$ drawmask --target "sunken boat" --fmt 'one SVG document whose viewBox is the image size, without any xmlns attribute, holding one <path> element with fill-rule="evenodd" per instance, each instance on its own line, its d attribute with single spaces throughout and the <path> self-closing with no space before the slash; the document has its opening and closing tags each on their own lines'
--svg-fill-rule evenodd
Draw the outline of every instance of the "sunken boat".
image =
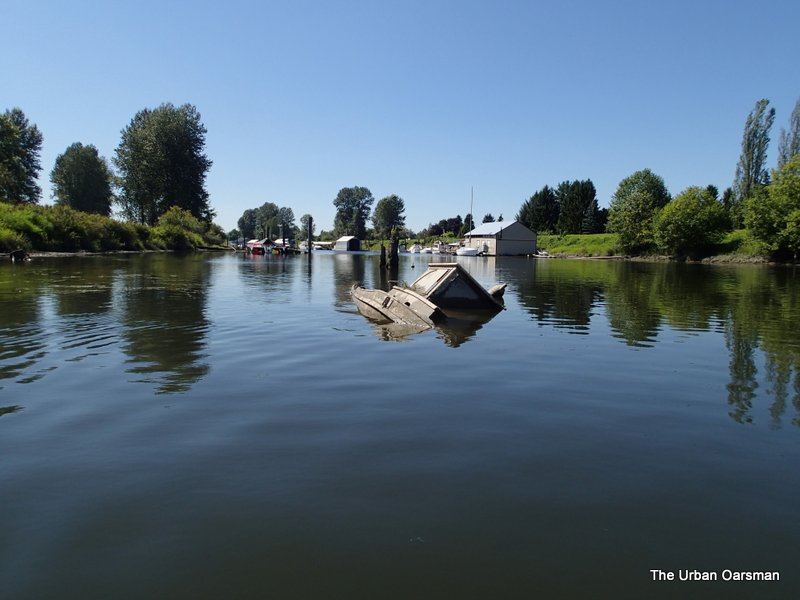
<svg viewBox="0 0 800 600">
<path fill-rule="evenodd" d="M 461 315 L 465 312 L 474 312 L 492 315 L 504 308 L 502 297 L 507 284 L 499 284 L 487 290 L 478 282 L 459 263 L 431 263 L 425 273 L 408 286 L 394 286 L 388 291 L 364 288 L 357 284 L 350 290 L 358 311 L 377 323 L 398 325 L 401 332 L 417 333 L 444 323 L 451 316 Z"/>
</svg>

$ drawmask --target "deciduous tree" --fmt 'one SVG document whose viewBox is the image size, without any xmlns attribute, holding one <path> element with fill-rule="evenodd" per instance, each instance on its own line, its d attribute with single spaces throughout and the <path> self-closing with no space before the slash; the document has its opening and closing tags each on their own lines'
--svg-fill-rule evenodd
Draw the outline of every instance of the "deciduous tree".
<svg viewBox="0 0 800 600">
<path fill-rule="evenodd" d="M 659 249 L 670 254 L 693 254 L 706 248 L 719 240 L 728 227 L 727 215 L 723 207 L 707 188 L 690 187 L 677 196 L 657 213 L 653 223 L 654 239 Z"/>
<path fill-rule="evenodd" d="M 800 250 L 800 154 L 796 154 L 780 169 L 773 171 L 773 179 L 770 185 L 758 195 L 750 197 L 745 203 L 744 212 L 746 226 L 756 238 L 763 242 L 769 250 L 776 252 L 791 252 L 796 261 Z"/>
<path fill-rule="evenodd" d="M 393 228 L 399 230 L 405 227 L 405 205 L 403 199 L 396 195 L 390 195 L 378 201 L 373 212 L 372 221 L 375 232 L 380 239 L 389 239 Z"/>
<path fill-rule="evenodd" d="M 241 235 L 245 240 L 249 240 L 255 238 L 256 235 L 257 213 L 255 209 L 246 209 L 238 221 L 237 225 L 240 231 Z"/>
<path fill-rule="evenodd" d="M 741 209 L 743 201 L 754 195 L 758 188 L 766 186 L 769 182 L 769 174 L 766 167 L 767 151 L 770 139 L 769 133 L 775 117 L 775 108 L 768 109 L 769 100 L 761 99 L 756 103 L 755 107 L 748 116 L 744 128 L 740 158 L 737 165 L 733 187 L 734 195 L 731 217 L 735 225 L 741 224 L 742 218 Z"/>
<path fill-rule="evenodd" d="M 781 132 L 779 141 L 778 160 L 777 164 L 779 169 L 785 165 L 793 155 L 800 154 L 800 99 L 798 99 L 791 115 L 788 130 L 781 128 Z"/>
<path fill-rule="evenodd" d="M 121 178 L 121 192 L 119 201 L 123 214 L 130 219 L 146 224 L 155 224 L 160 216 L 171 206 L 179 206 L 209 224 L 214 215 L 209 203 L 209 196 L 205 188 L 205 177 L 212 163 L 204 153 L 206 128 L 202 124 L 199 113 L 193 105 L 186 104 L 178 108 L 168 103 L 153 109 L 144 109 L 136 114 L 129 125 L 122 132 L 122 139 L 116 150 L 114 161 L 119 170 Z"/>
<path fill-rule="evenodd" d="M 309 237 L 313 238 L 315 231 L 315 225 L 312 216 L 309 214 L 304 214 L 300 219 L 300 233 L 299 238 L 306 241 Z"/>
<path fill-rule="evenodd" d="M 71 144 L 62 154 L 57 157 L 50 178 L 56 203 L 66 205 L 76 210 L 110 216 L 113 196 L 111 172 L 105 159 L 100 156 L 95 146 L 78 143 Z"/>
<path fill-rule="evenodd" d="M 27 118 L 21 109 L 13 108 L 0 115 L 0 199 L 17 203 L 37 204 L 41 196 L 41 189 L 36 182 L 41 166 L 39 157 L 43 139 L 42 135 L 36 126 L 29 123 Z"/>
<path fill-rule="evenodd" d="M 612 198 L 608 216 L 608 230 L 618 234 L 620 245 L 623 250 L 631 252 L 644 249 L 653 244 L 653 219 L 657 211 L 668 203 L 671 198 L 662 178 L 648 169 L 643 169 L 622 180 Z"/>
<path fill-rule="evenodd" d="M 333 202 L 337 210 L 334 220 L 334 232 L 337 237 L 345 235 L 351 235 L 364 240 L 366 232 L 366 223 L 369 218 L 374 198 L 368 187 L 357 187 L 341 188 Z"/>
</svg>

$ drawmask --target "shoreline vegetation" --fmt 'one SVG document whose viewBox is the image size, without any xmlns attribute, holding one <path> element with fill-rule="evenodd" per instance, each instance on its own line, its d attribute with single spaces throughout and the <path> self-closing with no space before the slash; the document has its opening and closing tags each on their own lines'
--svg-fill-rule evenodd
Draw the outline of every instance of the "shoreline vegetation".
<svg viewBox="0 0 800 600">
<path fill-rule="evenodd" d="M 0 252 L 7 253 L 22 250 L 31 255 L 90 253 L 95 254 L 129 252 L 162 251 L 186 251 L 215 248 L 223 249 L 226 242 L 226 235 L 218 226 L 201 221 L 187 211 L 174 206 L 167 210 L 154 226 L 119 221 L 105 216 L 79 211 L 63 205 L 47 206 L 0 203 Z"/>
<path fill-rule="evenodd" d="M 225 233 L 218 227 L 207 224 L 194 217 L 187 211 L 174 207 L 167 211 L 154 227 L 119 221 L 112 218 L 78 211 L 65 206 L 14 205 L 0 202 L 0 252 L 7 253 L 21 249 L 35 257 L 112 254 L 169 251 L 210 251 L 227 249 Z M 537 248 L 556 258 L 581 258 L 660 261 L 668 260 L 713 263 L 775 263 L 774 258 L 744 230 L 737 230 L 727 234 L 720 242 L 688 256 L 670 256 L 646 253 L 631 254 L 621 251 L 618 234 L 609 233 L 549 235 L 539 234 Z M 436 239 L 452 242 L 457 240 L 454 235 L 405 240 L 408 245 L 415 243 L 428 245 Z M 365 240 L 364 249 L 379 251 L 382 244 L 387 246 L 388 240 Z"/>
</svg>

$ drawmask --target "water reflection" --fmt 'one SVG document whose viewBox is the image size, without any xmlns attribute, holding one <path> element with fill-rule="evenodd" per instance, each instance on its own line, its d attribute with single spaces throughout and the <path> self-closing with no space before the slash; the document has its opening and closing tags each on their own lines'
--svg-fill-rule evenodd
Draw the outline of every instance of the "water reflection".
<svg viewBox="0 0 800 600">
<path fill-rule="evenodd" d="M 6 264 L 0 271 L 0 333 L 0 390 L 3 386 L 2 380 L 13 379 L 23 376 L 45 355 L 46 340 L 41 323 L 42 299 L 42 287 L 40 278 L 31 278 L 31 273 L 35 272 L 28 263 Z"/>
<path fill-rule="evenodd" d="M 408 341 L 412 336 L 433 330 L 446 346 L 456 348 L 473 338 L 479 330 L 496 316 L 498 312 L 490 311 L 471 312 L 465 311 L 448 311 L 446 320 L 438 324 L 433 328 L 398 322 L 384 321 L 365 315 L 370 320 L 372 328 L 377 338 L 383 341 Z"/>
<path fill-rule="evenodd" d="M 717 266 L 601 261 L 481 258 L 462 262 L 472 276 L 485 285 L 506 281 L 506 305 L 515 308 L 502 320 L 516 329 L 508 344 L 525 344 L 528 327 L 547 328 L 582 336 L 602 336 L 641 352 L 652 352 L 677 331 L 692 337 L 708 331 L 718 341 L 727 369 L 726 410 L 735 422 L 752 423 L 758 397 L 768 398 L 768 417 L 773 427 L 800 423 L 800 278 L 793 268 Z M 207 256 L 146 256 L 40 260 L 20 265 L 0 264 L 0 389 L 5 393 L 9 384 L 31 384 L 72 363 L 103 360 L 103 366 L 120 354 L 131 381 L 150 383 L 158 393 L 185 392 L 209 372 L 212 324 L 209 314 L 209 290 L 213 287 L 212 262 Z M 395 284 L 413 281 L 432 262 L 453 258 L 403 256 L 398 271 L 381 270 L 377 255 L 316 252 L 313 257 L 225 257 L 236 281 L 228 282 L 251 302 L 247 310 L 265 311 L 269 303 L 281 302 L 282 312 L 274 314 L 291 334 L 302 340 L 310 306 L 317 326 L 328 323 L 347 329 L 356 310 L 349 293 L 354 282 L 386 290 Z M 447 321 L 432 334 L 454 349 L 478 339 L 492 316 L 459 315 Z M 409 339 L 407 330 L 375 323 L 370 328 L 380 340 Z M 229 315 L 233 330 L 241 331 L 237 319 L 250 319 L 245 312 Z"/>
<path fill-rule="evenodd" d="M 122 279 L 120 292 L 124 298 L 123 307 L 123 347 L 130 365 L 127 372 L 143 376 L 136 380 L 157 384 L 157 393 L 172 393 L 186 391 L 209 371 L 209 365 L 203 359 L 209 322 L 205 315 L 205 308 L 210 266 L 202 257 L 177 257 L 166 255 L 148 260 L 134 273 Z"/>
<path fill-rule="evenodd" d="M 11 414 L 23 410 L 23 407 L 19 405 L 14 405 L 10 406 L 0 407 L 0 417 L 7 414 Z"/>
<path fill-rule="evenodd" d="M 640 348 L 654 348 L 666 329 L 693 333 L 711 331 L 723 334 L 729 357 L 730 380 L 727 387 L 731 418 L 740 423 L 752 423 L 752 410 L 758 384 L 758 350 L 763 353 L 769 392 L 773 400 L 769 410 L 774 427 L 780 426 L 788 408 L 792 407 L 795 415 L 800 414 L 800 339 L 797 329 L 800 318 L 800 282 L 796 269 L 755 266 L 718 266 L 577 260 L 521 261 L 503 263 L 502 272 L 513 285 L 509 288 L 538 325 L 565 328 L 571 333 L 593 333 L 592 320 L 606 318 L 614 335 L 627 345 Z M 799 425 L 796 415 L 791 423 Z"/>
</svg>

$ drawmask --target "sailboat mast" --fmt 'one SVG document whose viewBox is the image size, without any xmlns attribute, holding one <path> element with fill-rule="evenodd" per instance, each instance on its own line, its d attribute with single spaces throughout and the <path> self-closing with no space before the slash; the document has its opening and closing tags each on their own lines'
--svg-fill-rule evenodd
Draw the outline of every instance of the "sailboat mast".
<svg viewBox="0 0 800 600">
<path fill-rule="evenodd" d="M 470 229 L 469 231 L 471 234 L 471 230 L 474 229 L 474 221 L 473 208 L 474 192 L 474 188 L 475 187 L 471 186 L 471 192 L 470 215 Z M 471 235 L 469 235 L 470 240 L 471 239 Z"/>
</svg>

